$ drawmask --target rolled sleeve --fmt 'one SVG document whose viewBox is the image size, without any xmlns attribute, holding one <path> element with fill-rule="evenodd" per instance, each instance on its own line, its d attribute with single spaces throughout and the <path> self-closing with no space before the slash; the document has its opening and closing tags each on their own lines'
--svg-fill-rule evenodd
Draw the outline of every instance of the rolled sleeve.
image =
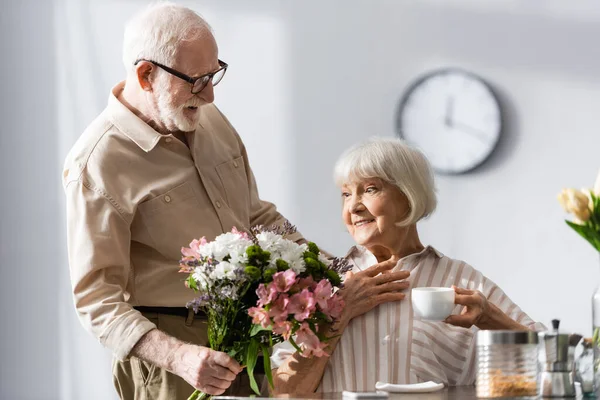
<svg viewBox="0 0 600 400">
<path fill-rule="evenodd" d="M 479 287 L 479 290 L 485 295 L 488 300 L 494 304 L 511 319 L 533 331 L 544 331 L 548 329 L 541 323 L 535 321 L 507 296 L 505 292 L 491 280 L 479 273 L 481 276 L 482 283 Z"/>
<path fill-rule="evenodd" d="M 82 325 L 89 331 L 120 360 L 124 360 L 141 337 L 157 327 L 126 302 L 131 294 L 126 291 L 127 284 L 132 274 L 130 259 L 131 221 L 129 217 L 117 203 L 104 191 L 80 179 L 65 184 L 67 208 L 67 234 L 70 271 L 74 302 Z"/>
</svg>

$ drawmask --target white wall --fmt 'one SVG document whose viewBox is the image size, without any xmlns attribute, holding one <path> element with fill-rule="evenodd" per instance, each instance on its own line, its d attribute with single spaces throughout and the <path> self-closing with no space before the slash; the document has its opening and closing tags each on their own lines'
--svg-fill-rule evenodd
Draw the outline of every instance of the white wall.
<svg viewBox="0 0 600 400">
<path fill-rule="evenodd" d="M 600 6 L 593 0 L 565 1 L 468 0 L 280 1 L 184 1 L 201 12 L 214 25 L 222 56 L 232 66 L 217 91 L 217 102 L 244 137 L 263 197 L 274 201 L 307 237 L 340 255 L 353 243 L 340 222 L 339 195 L 330 178 L 335 159 L 346 147 L 372 135 L 394 135 L 395 112 L 402 92 L 419 74 L 436 67 L 461 66 L 485 77 L 499 92 L 506 114 L 506 131 L 497 151 L 483 167 L 465 176 L 438 176 L 439 209 L 421 228 L 422 239 L 450 256 L 466 260 L 494 280 L 533 317 L 545 323 L 558 316 L 566 328 L 590 334 L 590 295 L 599 282 L 598 255 L 567 227 L 555 196 L 562 187 L 591 185 L 600 166 L 596 111 L 600 103 L 600 59 L 595 41 L 600 34 Z M 146 1 L 24 0 L 2 4 L 1 25 L 3 58 L 0 151 L 2 181 L 0 299 L 0 398 L 25 399 L 39 398 L 81 399 L 85 392 L 98 399 L 114 398 L 108 354 L 77 324 L 68 291 L 60 169 L 67 150 L 87 123 L 104 107 L 110 87 L 124 76 L 119 54 L 124 21 Z"/>
<path fill-rule="evenodd" d="M 0 181 L 2 186 L 0 203 L 0 399 L 59 398 L 58 392 L 60 371 L 56 368 L 59 362 L 58 310 L 57 305 L 60 270 L 66 268 L 58 262 L 64 240 L 57 234 L 59 225 L 59 179 L 56 173 L 59 157 L 54 146 L 57 138 L 56 119 L 53 106 L 55 93 L 54 77 L 56 65 L 51 39 L 53 35 L 53 22 L 46 17 L 52 13 L 52 2 L 30 1 L 2 2 L 0 14 L 0 50 L 2 55 L 0 65 Z M 35 6 L 37 14 L 29 12 Z"/>
</svg>

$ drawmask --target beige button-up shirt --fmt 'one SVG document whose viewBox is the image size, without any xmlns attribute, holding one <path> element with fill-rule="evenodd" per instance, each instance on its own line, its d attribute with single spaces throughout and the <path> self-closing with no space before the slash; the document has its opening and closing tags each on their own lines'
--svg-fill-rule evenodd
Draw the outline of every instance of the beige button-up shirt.
<svg viewBox="0 0 600 400">
<path fill-rule="evenodd" d="M 156 326 L 132 307 L 137 305 L 150 306 L 183 307 L 195 294 L 184 286 L 185 275 L 178 273 L 181 247 L 189 244 L 192 239 L 204 236 L 210 240 L 235 226 L 239 229 L 248 229 L 253 226 L 279 224 L 285 221 L 273 204 L 260 200 L 244 145 L 233 127 L 213 104 L 202 107 L 200 125 L 194 133 L 186 134 L 189 147 L 171 135 L 161 135 L 124 106 L 117 98 L 124 86 L 123 81 L 111 90 L 107 107 L 85 131 L 68 154 L 63 173 L 63 186 L 66 194 L 68 250 L 74 301 L 82 324 L 120 359 L 125 359 L 139 339 Z M 289 239 L 301 240 L 299 233 Z"/>
</svg>

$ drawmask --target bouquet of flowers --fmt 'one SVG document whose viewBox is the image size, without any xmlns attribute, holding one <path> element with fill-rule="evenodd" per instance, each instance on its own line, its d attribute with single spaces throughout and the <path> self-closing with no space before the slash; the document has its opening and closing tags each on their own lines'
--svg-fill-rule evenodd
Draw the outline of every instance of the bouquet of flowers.
<svg viewBox="0 0 600 400">
<path fill-rule="evenodd" d="M 209 242 L 204 238 L 192 241 L 189 248 L 182 248 L 183 257 L 180 262 L 180 272 L 187 273 L 186 285 L 200 295 L 188 304 L 196 312 L 203 310 L 208 318 L 208 332 L 209 344 L 212 349 L 227 353 L 247 369 L 252 390 L 260 395 L 254 372 L 259 353 L 263 354 L 264 370 L 271 387 L 273 387 L 269 351 L 276 343 L 287 340 L 304 356 L 324 356 L 328 338 L 318 328 L 339 318 L 344 305 L 336 290 L 341 286 L 341 277 L 350 267 L 344 259 L 327 260 L 314 243 L 298 244 L 284 237 L 295 232 L 295 227 L 288 223 L 280 227 L 265 228 L 261 226 L 252 228 L 250 233 L 238 231 L 235 227 L 229 232 L 217 236 L 214 241 Z M 197 389 L 188 400 L 209 397 Z"/>
<path fill-rule="evenodd" d="M 566 220 L 566 223 L 592 245 L 596 250 L 600 252 L 600 172 L 594 188 L 594 189 L 585 188 L 580 190 L 570 188 L 562 190 L 558 197 L 559 202 L 566 211 L 574 215 L 574 222 Z"/>
</svg>

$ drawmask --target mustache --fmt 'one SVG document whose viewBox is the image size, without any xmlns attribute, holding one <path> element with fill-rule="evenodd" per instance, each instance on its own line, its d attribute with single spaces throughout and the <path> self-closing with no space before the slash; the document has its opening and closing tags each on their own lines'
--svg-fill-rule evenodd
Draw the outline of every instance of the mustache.
<svg viewBox="0 0 600 400">
<path fill-rule="evenodd" d="M 202 100 L 196 97 L 193 98 L 187 101 L 182 105 L 180 107 L 181 109 L 189 107 L 200 107 L 205 104 L 204 103 Z"/>
</svg>

